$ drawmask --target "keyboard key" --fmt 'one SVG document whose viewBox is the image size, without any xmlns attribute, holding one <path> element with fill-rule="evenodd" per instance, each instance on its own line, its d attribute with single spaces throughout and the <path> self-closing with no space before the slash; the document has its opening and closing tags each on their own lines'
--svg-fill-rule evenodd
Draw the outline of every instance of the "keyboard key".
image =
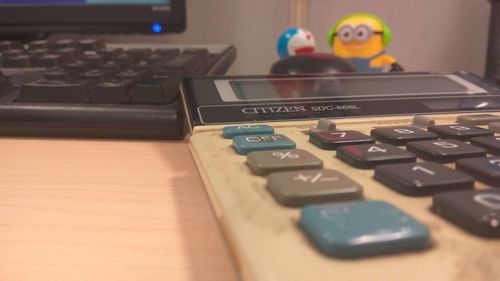
<svg viewBox="0 0 500 281">
<path fill-rule="evenodd" d="M 500 116 L 495 115 L 491 114 L 474 114 L 472 115 L 461 115 L 457 117 L 457 123 L 473 126 L 484 125 L 486 125 L 492 122 L 496 122 L 500 121 Z"/>
<path fill-rule="evenodd" d="M 63 49 L 55 50 L 54 53 L 61 56 L 66 60 L 71 61 L 73 61 L 80 57 L 83 53 L 81 50 L 74 48 L 61 48 Z M 31 52 L 36 52 L 43 51 L 43 50 L 38 49 Z"/>
<path fill-rule="evenodd" d="M 97 84 L 95 89 L 95 93 L 92 100 L 93 103 L 109 103 L 124 104 L 129 102 L 131 98 L 127 95 L 129 90 L 134 84 L 134 82 L 130 80 L 110 80 L 112 81 L 101 82 Z"/>
<path fill-rule="evenodd" d="M 189 53 L 200 54 L 204 56 L 209 56 L 209 54 L 208 49 L 204 48 L 187 48 L 183 50 L 183 53 Z"/>
<path fill-rule="evenodd" d="M 369 169 L 382 164 L 402 163 L 409 162 L 416 162 L 416 155 L 412 153 L 389 144 L 366 144 L 364 145 L 354 145 L 342 146 L 337 149 L 336 157 L 354 167 L 364 169 Z"/>
<path fill-rule="evenodd" d="M 300 224 L 303 230 L 316 246 L 326 255 L 341 258 L 356 258 L 393 253 L 426 249 L 430 246 L 430 232 L 427 227 L 391 204 L 380 201 L 357 201 L 342 203 L 305 206 L 301 211 Z"/>
<path fill-rule="evenodd" d="M 474 184 L 474 179 L 470 176 L 462 173 L 440 164 L 432 162 L 425 162 L 421 163 L 399 164 L 382 165 L 375 168 L 375 173 L 374 178 L 385 185 L 396 191 L 409 196 L 421 196 L 430 195 L 439 192 L 464 189 L 473 188 Z"/>
<path fill-rule="evenodd" d="M 494 155 L 500 155 L 500 136 L 495 136 L 497 137 L 480 137 L 471 139 L 471 144 L 477 146 L 481 147 L 487 150 L 488 153 Z"/>
<path fill-rule="evenodd" d="M 73 77 L 69 72 L 68 72 L 63 69 L 59 68 L 52 68 L 54 69 L 50 69 L 43 73 L 43 77 L 47 80 L 70 81 Z"/>
<path fill-rule="evenodd" d="M 51 68 L 60 66 L 62 64 L 63 60 L 62 56 L 54 54 L 47 54 L 34 58 L 32 61 L 32 66 L 35 67 Z"/>
<path fill-rule="evenodd" d="M 271 134 L 267 135 L 248 135 L 235 136 L 233 139 L 233 147 L 237 153 L 241 155 L 245 155 L 252 151 L 267 150 L 293 149 L 295 149 L 296 145 L 292 140 L 285 136 L 280 134 Z"/>
<path fill-rule="evenodd" d="M 467 125 L 457 124 L 450 125 L 444 125 L 432 126 L 428 128 L 429 131 L 437 134 L 442 138 L 447 138 L 456 139 L 462 141 L 468 141 L 474 137 L 493 136 L 493 132 L 486 129 L 481 128 Z"/>
<path fill-rule="evenodd" d="M 50 44 L 48 40 L 37 40 L 29 43 L 29 48 L 30 50 L 37 49 L 48 49 L 50 48 Z"/>
<path fill-rule="evenodd" d="M 155 83 L 151 84 L 145 83 L 139 83 L 134 86 L 130 88 L 129 93 L 130 99 L 130 103 L 135 104 L 145 104 L 158 105 L 171 103 L 175 96 L 171 92 L 169 93 L 173 95 L 168 97 L 165 94 L 168 92 L 162 84 Z"/>
<path fill-rule="evenodd" d="M 113 60 L 111 59 L 121 54 L 122 54 L 126 51 L 122 48 L 114 48 L 112 49 L 100 49 L 95 51 L 96 53 L 101 55 L 101 56 L 107 60 Z"/>
<path fill-rule="evenodd" d="M 27 67 L 31 66 L 31 61 L 32 57 L 27 55 L 18 55 L 20 56 L 6 57 L 2 58 L 2 66 L 8 68 L 20 68 Z"/>
<path fill-rule="evenodd" d="M 130 70 L 131 69 L 115 74 L 115 78 L 118 79 L 132 80 L 137 81 L 141 81 L 142 79 L 142 74 L 140 71 Z"/>
<path fill-rule="evenodd" d="M 26 50 L 22 49 L 12 49 L 14 50 L 10 50 L 2 52 L 2 56 L 9 57 L 14 57 L 22 55 L 26 55 L 27 54 Z"/>
<path fill-rule="evenodd" d="M 357 131 L 347 130 L 349 131 L 320 132 L 313 133 L 309 135 L 309 141 L 322 149 L 329 150 L 334 150 L 343 145 L 366 144 L 370 144 L 375 143 L 375 140 L 371 137 Z"/>
<path fill-rule="evenodd" d="M 371 136 L 375 138 L 377 141 L 394 145 L 399 146 L 403 146 L 412 141 L 419 141 L 436 139 L 439 137 L 434 134 L 421 129 L 409 126 L 401 126 L 403 127 L 380 128 L 376 128 L 371 130 Z"/>
<path fill-rule="evenodd" d="M 76 73 L 79 73 L 87 71 L 96 67 L 96 65 L 88 61 L 78 60 L 63 65 L 63 68 L 68 71 Z"/>
<path fill-rule="evenodd" d="M 20 94 L 16 101 L 21 102 L 59 103 L 87 103 L 90 99 L 88 93 L 88 85 L 84 83 L 66 83 L 65 81 L 49 80 L 42 80 L 44 79 L 31 83 L 24 84 L 21 89 Z"/>
<path fill-rule="evenodd" d="M 267 188 L 276 200 L 282 205 L 292 207 L 299 207 L 307 204 L 336 201 L 361 199 L 362 195 L 362 187 L 358 184 L 343 174 L 333 170 L 318 169 L 317 170 L 292 171 L 271 173 L 268 177 Z"/>
<path fill-rule="evenodd" d="M 489 237 L 500 237 L 500 189 L 489 189 L 485 190 L 473 190 L 438 194 L 434 195 L 432 205 L 432 210 L 439 215 L 466 230 L 477 235 Z"/>
<path fill-rule="evenodd" d="M 203 62 L 203 58 L 202 56 L 195 53 L 184 53 L 170 60 L 163 64 L 163 67 L 169 69 L 173 68 L 180 69 L 184 69 L 188 72 L 195 72 L 195 71 Z"/>
<path fill-rule="evenodd" d="M 82 56 L 80 58 L 82 61 L 89 62 L 91 65 L 96 66 L 102 63 L 104 60 L 103 56 L 102 56 L 99 54 L 86 54 Z"/>
<path fill-rule="evenodd" d="M 442 163 L 450 163 L 462 158 L 481 157 L 486 156 L 486 150 L 482 148 L 467 144 L 457 140 L 448 140 L 437 140 L 423 141 L 411 142 L 407 144 L 407 150 L 416 154 L 421 158 L 428 161 L 434 161 Z"/>
<path fill-rule="evenodd" d="M 75 40 L 71 39 L 61 39 L 51 42 L 51 47 L 57 49 L 69 48 L 76 47 L 77 44 Z"/>
<path fill-rule="evenodd" d="M 77 44 L 80 49 L 89 51 L 94 50 L 100 50 L 104 48 L 105 48 L 105 44 L 102 40 L 96 39 L 84 39 L 77 41 Z"/>
<path fill-rule="evenodd" d="M 28 50 L 26 54 L 31 55 L 29 56 L 37 57 L 49 54 L 50 52 L 50 50 L 46 49 L 37 49 L 33 50 Z M 56 54 L 59 54 L 57 53 L 53 52 Z"/>
<path fill-rule="evenodd" d="M 96 69 L 92 69 L 81 73 L 78 75 L 79 79 L 85 80 L 89 80 L 100 81 L 104 80 L 104 78 L 108 77 L 111 75 L 111 71 L 107 70 Z"/>
<path fill-rule="evenodd" d="M 266 151 L 256 151 L 248 153 L 247 158 L 247 164 L 255 174 L 264 175 L 269 173 L 288 170 L 311 169 L 319 169 L 323 167 L 323 162 L 318 158 L 306 150 L 288 150 Z"/>
<path fill-rule="evenodd" d="M 476 178 L 477 180 L 496 187 L 500 187 L 500 157 L 490 157 L 486 158 L 471 158 L 458 160 L 456 164 L 456 169 L 460 171 L 464 172 Z"/>
<path fill-rule="evenodd" d="M 235 136 L 246 135 L 253 135 L 270 134 L 274 134 L 274 130 L 271 126 L 267 125 L 239 125 L 237 126 L 227 126 L 223 128 L 223 134 L 224 138 L 231 139 L 235 137 Z"/>
<path fill-rule="evenodd" d="M 167 59 L 172 58 L 181 54 L 180 49 L 176 48 L 161 48 L 153 50 L 153 53 L 158 55 L 165 59 Z"/>
<path fill-rule="evenodd" d="M 131 48 L 124 51 L 129 55 L 129 56 L 135 60 L 143 59 L 149 57 L 152 53 L 152 49 L 148 48 Z"/>
<path fill-rule="evenodd" d="M 5 51 L 13 49 L 22 49 L 23 47 L 21 43 L 20 42 L 12 41 L 0 41 L 0 51 Z"/>
</svg>

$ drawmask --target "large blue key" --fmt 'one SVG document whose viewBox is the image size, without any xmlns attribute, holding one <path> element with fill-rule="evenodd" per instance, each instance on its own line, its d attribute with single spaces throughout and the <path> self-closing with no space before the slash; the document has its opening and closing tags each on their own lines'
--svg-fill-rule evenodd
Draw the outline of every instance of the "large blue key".
<svg viewBox="0 0 500 281">
<path fill-rule="evenodd" d="M 223 128 L 223 134 L 224 138 L 229 138 L 227 139 L 234 138 L 235 136 L 246 135 L 253 135 L 270 134 L 274 134 L 274 130 L 271 126 L 265 125 L 241 125 L 237 126 L 227 126 Z"/>
<path fill-rule="evenodd" d="M 268 135 L 249 135 L 237 136 L 233 138 L 233 147 L 238 154 L 245 155 L 252 151 L 267 150 L 292 149 L 296 148 L 296 144 L 292 140 L 285 136 L 280 134 L 270 134 Z"/>
<path fill-rule="evenodd" d="M 342 203 L 305 206 L 301 211 L 301 227 L 321 251 L 328 255 L 341 258 L 353 258 L 424 249 L 430 246 L 430 233 L 427 227 L 392 205 L 381 201 L 353 201 Z"/>
</svg>

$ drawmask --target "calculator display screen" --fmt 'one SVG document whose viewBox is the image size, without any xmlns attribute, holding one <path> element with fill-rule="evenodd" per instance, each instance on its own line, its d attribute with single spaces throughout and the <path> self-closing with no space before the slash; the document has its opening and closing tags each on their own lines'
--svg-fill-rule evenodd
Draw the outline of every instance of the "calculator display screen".
<svg viewBox="0 0 500 281">
<path fill-rule="evenodd" d="M 495 111 L 500 109 L 500 91 L 499 87 L 472 74 L 464 72 L 400 72 L 396 73 L 305 75 L 281 76 L 235 76 L 194 78 L 186 79 L 182 82 L 182 91 L 186 107 L 192 126 L 212 124 L 267 122 L 289 120 L 301 120 L 325 118 L 346 118 L 376 116 L 410 115 L 434 113 Z"/>
<path fill-rule="evenodd" d="M 245 101 L 283 100 L 318 99 L 332 98 L 336 99 L 369 97 L 374 98 L 378 97 L 399 96 L 446 95 L 462 95 L 486 93 L 485 90 L 455 75 L 450 74 L 444 75 L 382 76 L 326 77 L 302 78 L 293 80 L 281 78 L 277 78 L 261 80 L 219 80 L 215 82 L 222 100 L 228 102 Z"/>
</svg>

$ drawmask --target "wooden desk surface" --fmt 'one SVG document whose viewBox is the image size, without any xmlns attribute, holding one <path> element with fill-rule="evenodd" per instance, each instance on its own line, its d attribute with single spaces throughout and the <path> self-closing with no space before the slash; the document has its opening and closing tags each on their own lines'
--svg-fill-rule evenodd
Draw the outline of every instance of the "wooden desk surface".
<svg viewBox="0 0 500 281">
<path fill-rule="evenodd" d="M 235 270 L 217 225 L 206 194 L 189 152 L 186 142 L 172 142 L 16 139 L 2 138 L 0 142 L 0 281 L 115 280 L 149 280 L 215 280 L 220 281 L 236 279 Z"/>
</svg>

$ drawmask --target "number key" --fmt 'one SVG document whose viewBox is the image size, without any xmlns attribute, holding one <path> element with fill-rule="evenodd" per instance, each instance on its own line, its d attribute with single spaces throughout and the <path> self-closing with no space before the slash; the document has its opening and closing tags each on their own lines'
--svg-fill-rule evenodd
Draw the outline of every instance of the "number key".
<svg viewBox="0 0 500 281">
<path fill-rule="evenodd" d="M 486 156 L 486 150 L 478 147 L 455 140 L 432 140 L 428 141 L 423 141 L 411 142 L 407 144 L 407 150 L 416 154 L 421 158 L 425 160 L 443 163 L 450 163 L 462 158 L 481 157 Z"/>
<path fill-rule="evenodd" d="M 500 155 L 500 136 L 496 136 L 498 137 L 479 137 L 471 139 L 471 144 L 477 146 L 481 147 L 487 150 L 487 152 L 493 155 Z"/>
<path fill-rule="evenodd" d="M 329 150 L 334 150 L 338 147 L 343 145 L 356 144 L 368 144 L 375 143 L 375 140 L 371 137 L 357 131 L 348 130 L 348 131 L 319 132 L 310 134 L 309 141 L 322 149 Z"/>
<path fill-rule="evenodd" d="M 357 168 L 366 169 L 374 168 L 376 165 L 409 162 L 416 162 L 416 155 L 412 153 L 389 144 L 367 144 L 363 145 L 351 145 L 339 147 L 337 150 L 336 157 Z"/>
<path fill-rule="evenodd" d="M 493 136 L 493 132 L 489 131 L 489 130 L 473 126 L 458 124 L 453 124 L 449 125 L 444 125 L 432 126 L 428 128 L 429 131 L 437 134 L 442 138 L 449 138 L 456 139 L 462 141 L 468 141 L 474 137 Z"/>
<path fill-rule="evenodd" d="M 406 145 L 409 141 L 419 141 L 437 139 L 437 135 L 418 128 L 407 126 L 402 127 L 382 128 L 376 128 L 371 131 L 371 136 L 377 140 L 384 143 L 388 143 L 393 145 L 400 146 Z"/>
<path fill-rule="evenodd" d="M 500 157 L 491 157 L 487 158 L 476 158 L 462 159 L 457 161 L 456 168 L 457 170 L 462 171 L 469 174 L 473 176 L 478 180 L 488 184 L 496 187 L 500 187 Z"/>
<path fill-rule="evenodd" d="M 439 192 L 472 188 L 474 184 L 474 179 L 470 176 L 437 163 L 431 162 L 425 162 L 421 163 L 399 164 L 382 165 L 375 168 L 375 173 L 374 178 L 378 181 L 398 192 L 411 196 L 419 196 L 430 195 Z"/>
<path fill-rule="evenodd" d="M 500 237 L 500 189 L 488 189 L 484 190 L 474 190 L 437 194 L 433 196 L 432 211 L 463 228 L 468 231 L 477 235 L 491 237 Z"/>
</svg>

